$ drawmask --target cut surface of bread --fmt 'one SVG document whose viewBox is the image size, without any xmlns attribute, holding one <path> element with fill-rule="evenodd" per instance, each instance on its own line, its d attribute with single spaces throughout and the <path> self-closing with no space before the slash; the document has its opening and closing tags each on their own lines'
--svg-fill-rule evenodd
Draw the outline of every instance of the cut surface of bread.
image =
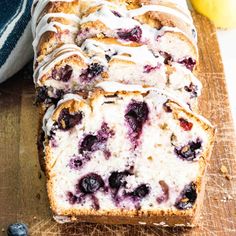
<svg viewBox="0 0 236 236">
<path fill-rule="evenodd" d="M 77 95 L 68 94 L 55 106 L 50 107 L 45 115 L 43 123 L 43 129 L 46 137 L 44 142 L 47 180 L 47 188 L 51 207 L 56 219 L 60 222 L 65 221 L 84 221 L 97 222 L 96 217 L 101 217 L 104 223 L 128 223 L 135 224 L 139 222 L 150 224 L 162 224 L 171 225 L 182 224 L 189 226 L 193 224 L 202 201 L 203 178 L 210 154 L 214 136 L 214 129 L 210 123 L 201 117 L 194 114 L 183 104 L 164 92 L 153 89 L 143 89 L 143 91 L 129 92 L 106 92 L 97 88 L 86 100 Z"/>
</svg>

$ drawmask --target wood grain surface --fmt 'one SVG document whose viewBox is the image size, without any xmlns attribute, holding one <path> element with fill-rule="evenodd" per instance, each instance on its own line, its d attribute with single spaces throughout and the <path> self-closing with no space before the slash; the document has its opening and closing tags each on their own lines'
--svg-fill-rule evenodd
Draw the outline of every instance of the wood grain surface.
<svg viewBox="0 0 236 236">
<path fill-rule="evenodd" d="M 32 73 L 29 65 L 10 80 L 0 86 L 0 205 L 0 235 L 5 235 L 8 224 L 16 222 L 24 222 L 29 226 L 31 235 L 51 236 L 56 235 L 80 235 L 109 236 L 114 235 L 125 236 L 129 235 L 142 236 L 152 236 L 157 235 L 161 236 L 178 235 L 185 236 L 189 235 L 198 236 L 213 235 L 226 236 L 236 235 L 236 158 L 235 137 L 223 69 L 215 29 L 206 18 L 194 13 L 194 18 L 199 34 L 200 63 L 199 68 L 199 77 L 203 84 L 204 88 L 200 103 L 200 112 L 212 122 L 217 128 L 216 142 L 207 175 L 206 193 L 199 226 L 193 229 L 173 228 L 161 228 L 145 226 L 135 226 L 123 225 L 119 226 L 88 224 L 84 223 L 60 225 L 53 221 L 49 208 L 45 187 L 45 179 L 40 169 L 37 157 L 36 141 L 38 121 L 37 108 L 33 105 L 34 95 L 34 88 L 31 77 Z M 223 165 L 227 168 L 229 174 L 222 174 L 220 170 Z"/>
</svg>

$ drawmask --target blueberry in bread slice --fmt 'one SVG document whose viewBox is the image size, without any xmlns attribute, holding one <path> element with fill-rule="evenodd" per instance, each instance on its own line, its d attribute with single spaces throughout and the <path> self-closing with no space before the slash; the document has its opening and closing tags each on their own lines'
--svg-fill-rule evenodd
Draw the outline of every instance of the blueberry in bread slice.
<svg viewBox="0 0 236 236">
<path fill-rule="evenodd" d="M 189 226 L 195 224 L 202 201 L 204 185 L 204 175 L 213 143 L 214 135 L 214 128 L 206 119 L 191 112 L 188 107 L 165 92 L 154 88 L 145 89 L 135 86 L 122 85 L 116 89 L 113 83 L 99 85 L 105 90 L 97 89 L 90 93 L 86 100 L 75 94 L 68 94 L 55 106 L 50 107 L 44 117 L 43 128 L 45 135 L 44 147 L 46 167 L 48 196 L 55 219 L 59 222 L 84 221 L 106 223 L 146 224 L 159 225 L 184 225 Z"/>
</svg>

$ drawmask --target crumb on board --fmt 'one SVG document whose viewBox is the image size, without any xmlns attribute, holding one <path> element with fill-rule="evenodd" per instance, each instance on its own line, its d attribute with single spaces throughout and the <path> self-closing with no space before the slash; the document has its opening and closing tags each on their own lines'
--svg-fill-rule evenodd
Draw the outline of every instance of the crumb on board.
<svg viewBox="0 0 236 236">
<path fill-rule="evenodd" d="M 233 197 L 231 195 L 227 194 L 227 195 L 222 198 L 224 199 L 221 199 L 221 202 L 225 202 L 224 203 L 228 201 L 233 200 Z"/>
<path fill-rule="evenodd" d="M 37 193 L 36 196 L 36 197 L 39 201 L 41 197 L 40 193 Z"/>
<path fill-rule="evenodd" d="M 3 228 L 0 230 L 3 232 L 5 232 L 5 229 Z"/>
<path fill-rule="evenodd" d="M 38 171 L 38 178 L 41 179 L 42 177 L 41 171 Z"/>
<path fill-rule="evenodd" d="M 38 218 L 35 216 L 32 218 L 35 220 Z"/>
<path fill-rule="evenodd" d="M 220 170 L 221 173 L 227 180 L 231 180 L 232 178 L 232 176 L 230 176 L 227 168 L 225 165 L 221 165 Z"/>
</svg>

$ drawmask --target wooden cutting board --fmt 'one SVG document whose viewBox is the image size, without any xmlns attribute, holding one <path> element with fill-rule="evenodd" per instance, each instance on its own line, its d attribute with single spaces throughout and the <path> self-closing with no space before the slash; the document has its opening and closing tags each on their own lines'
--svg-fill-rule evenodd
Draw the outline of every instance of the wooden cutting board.
<svg viewBox="0 0 236 236">
<path fill-rule="evenodd" d="M 215 146 L 207 175 L 206 193 L 199 227 L 192 229 L 170 228 L 162 228 L 143 226 L 131 226 L 125 225 L 119 226 L 101 225 L 81 223 L 75 224 L 59 225 L 52 220 L 45 189 L 45 179 L 43 174 L 40 170 L 37 157 L 36 142 L 38 123 L 37 108 L 33 105 L 34 95 L 34 88 L 31 77 L 32 73 L 29 65 L 10 80 L 0 86 L 0 201 L 0 235 L 6 235 L 4 231 L 10 223 L 22 221 L 29 225 L 31 235 L 51 236 L 56 235 L 95 235 L 103 235 L 107 236 L 114 235 L 124 236 L 131 235 L 137 236 L 152 235 L 185 235 L 202 236 L 209 235 L 230 236 L 236 235 L 236 153 L 235 138 L 223 68 L 214 26 L 205 18 L 193 12 L 194 19 L 199 33 L 199 43 L 200 55 L 199 76 L 204 88 L 200 104 L 201 113 L 216 125 L 218 129 Z M 223 165 L 228 169 L 228 179 L 219 171 Z"/>
</svg>

